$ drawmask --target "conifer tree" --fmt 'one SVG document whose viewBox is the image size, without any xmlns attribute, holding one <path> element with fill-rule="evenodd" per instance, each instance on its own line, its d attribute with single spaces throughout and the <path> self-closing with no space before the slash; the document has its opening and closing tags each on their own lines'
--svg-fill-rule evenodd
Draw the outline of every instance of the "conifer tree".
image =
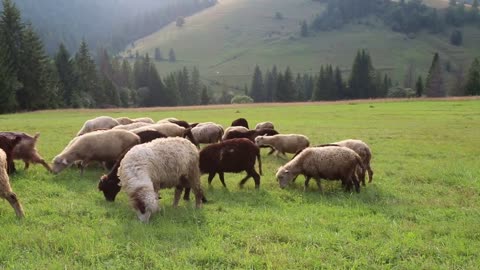
<svg viewBox="0 0 480 270">
<path fill-rule="evenodd" d="M 190 87 L 191 105 L 195 105 L 200 104 L 200 96 L 202 89 L 200 78 L 200 74 L 198 69 L 195 65 L 192 70 Z"/>
<path fill-rule="evenodd" d="M 78 92 L 73 95 L 75 100 L 73 101 L 76 107 L 94 107 L 104 102 L 106 98 L 98 80 L 96 68 L 95 63 L 91 55 L 87 44 L 85 40 L 82 40 L 80 47 L 78 51 L 75 56 L 75 71 L 77 75 L 77 86 Z"/>
<path fill-rule="evenodd" d="M 480 95 L 480 62 L 478 58 L 475 58 L 469 70 L 467 81 L 465 88 L 467 96 L 468 95 Z"/>
<path fill-rule="evenodd" d="M 176 55 L 172 47 L 169 52 L 169 62 L 176 62 Z"/>
<path fill-rule="evenodd" d="M 421 76 L 419 76 L 416 83 L 415 87 L 416 95 L 417 97 L 421 97 L 423 93 L 424 88 L 423 84 L 423 80 Z"/>
<path fill-rule="evenodd" d="M 265 101 L 265 96 L 264 92 L 265 92 L 262 73 L 258 65 L 256 65 L 252 79 L 251 87 L 250 92 L 250 97 L 256 102 L 261 102 Z"/>
<path fill-rule="evenodd" d="M 441 66 L 439 54 L 435 53 L 428 75 L 425 86 L 425 92 L 428 97 L 442 97 L 446 95 L 445 85 L 444 85 L 442 68 Z"/>
<path fill-rule="evenodd" d="M 201 99 L 201 105 L 208 105 L 210 103 L 210 99 L 208 94 L 208 90 L 207 86 L 203 86 L 202 90 Z"/>
<path fill-rule="evenodd" d="M 59 92 L 62 96 L 62 102 L 64 106 L 68 107 L 72 107 L 72 94 L 75 89 L 76 85 L 74 69 L 74 65 L 72 61 L 69 53 L 62 42 L 59 46 L 58 52 L 55 56 L 55 63 L 59 81 Z"/>
<path fill-rule="evenodd" d="M 6 59 L 3 48 L 0 45 L 0 113 L 5 113 L 14 111 L 16 107 L 16 88 L 18 87 L 18 83 L 15 75 L 12 70 L 9 66 L 5 59 Z"/>
</svg>

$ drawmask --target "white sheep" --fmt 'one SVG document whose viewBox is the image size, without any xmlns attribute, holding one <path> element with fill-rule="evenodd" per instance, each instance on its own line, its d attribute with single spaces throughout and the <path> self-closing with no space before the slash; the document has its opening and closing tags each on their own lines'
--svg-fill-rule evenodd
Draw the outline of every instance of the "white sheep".
<svg viewBox="0 0 480 270">
<path fill-rule="evenodd" d="M 229 132 L 233 131 L 248 132 L 249 130 L 248 128 L 241 126 L 231 126 L 227 128 L 226 128 L 224 132 L 224 135 L 222 136 L 222 140 L 225 140 Z"/>
<path fill-rule="evenodd" d="M 62 152 L 53 159 L 52 171 L 57 174 L 77 161 L 81 161 L 82 166 L 81 170 L 81 174 L 83 174 L 83 166 L 87 166 L 90 161 L 97 161 L 102 162 L 115 161 L 120 155 L 133 146 L 140 143 L 140 137 L 130 131 L 122 130 L 103 130 L 89 133 L 73 139 Z"/>
<path fill-rule="evenodd" d="M 207 144 L 211 143 L 215 143 L 221 140 L 224 131 L 222 126 L 214 123 L 204 124 L 202 122 L 202 125 L 198 125 L 195 127 L 191 129 L 191 131 L 196 142 L 199 143 Z"/>
<path fill-rule="evenodd" d="M 81 136 L 82 135 L 96 130 L 105 129 L 110 129 L 120 124 L 119 123 L 116 119 L 108 116 L 101 116 L 96 118 L 89 120 L 86 121 L 80 130 L 77 134 L 77 136 Z"/>
<path fill-rule="evenodd" d="M 12 190 L 7 172 L 7 156 L 5 152 L 0 148 L 0 198 L 3 198 L 7 200 L 15 210 L 17 217 L 22 218 L 24 215 L 23 209 L 16 195 Z"/>
<path fill-rule="evenodd" d="M 132 122 L 134 123 L 124 125 L 120 125 L 116 126 L 113 128 L 112 129 L 132 130 L 135 129 L 146 126 L 151 125 L 151 124 L 143 122 Z"/>
<path fill-rule="evenodd" d="M 179 121 L 179 119 L 172 117 L 168 117 L 170 118 L 165 118 L 158 121 L 157 120 L 157 124 L 165 123 L 169 123 L 171 121 Z"/>
<path fill-rule="evenodd" d="M 193 136 L 190 128 L 185 128 L 169 122 L 166 122 L 158 124 L 153 124 L 135 129 L 130 131 L 136 133 L 147 130 L 154 130 L 159 132 L 169 137 L 180 137 L 184 138 L 186 137 L 193 143 L 198 146 L 198 144 Z"/>
<path fill-rule="evenodd" d="M 373 171 L 370 166 L 370 162 L 372 157 L 371 151 L 368 145 L 364 142 L 360 140 L 350 139 L 332 143 L 341 146 L 351 149 L 357 153 L 361 158 L 363 163 L 363 167 L 368 171 L 369 183 L 373 181 Z M 365 185 L 365 171 L 359 167 L 358 170 L 358 176 L 363 185 Z"/>
<path fill-rule="evenodd" d="M 272 122 L 268 122 L 268 121 L 266 122 L 262 122 L 258 123 L 255 127 L 256 130 L 262 129 L 266 129 L 266 128 L 270 129 L 274 129 L 274 126 Z"/>
<path fill-rule="evenodd" d="M 131 120 L 135 123 L 141 122 L 151 124 L 155 123 L 153 119 L 148 117 L 144 117 L 140 118 L 136 118 Z"/>
<path fill-rule="evenodd" d="M 134 123 L 134 121 L 128 117 L 121 117 L 114 119 L 118 121 L 120 125 L 127 125 L 133 123 Z"/>
<path fill-rule="evenodd" d="M 203 193 L 200 184 L 199 154 L 195 146 L 190 142 L 182 138 L 161 138 L 148 143 L 135 146 L 127 153 L 121 162 L 118 171 L 118 175 L 122 189 L 127 193 L 139 219 L 143 222 L 148 222 L 152 214 L 158 210 L 158 193 L 160 189 L 171 188 L 175 188 L 175 194 L 173 204 L 176 208 L 182 192 L 184 188 L 189 188 L 193 189 L 196 199 L 196 207 L 200 208 L 202 204 Z"/>
<path fill-rule="evenodd" d="M 276 177 L 279 181 L 280 187 L 284 188 L 300 174 L 304 174 L 306 178 L 305 185 L 306 190 L 310 178 L 315 178 L 320 191 L 321 190 L 320 179 L 337 180 L 341 180 L 347 190 L 351 190 L 353 184 L 358 193 L 360 188 L 355 171 L 358 166 L 362 167 L 363 163 L 359 155 L 349 148 L 336 146 L 326 146 L 324 147 L 314 147 L 306 148 L 285 165 L 280 167 L 276 173 Z"/>
<path fill-rule="evenodd" d="M 282 153 L 285 157 L 286 153 L 295 153 L 303 149 L 308 147 L 310 145 L 309 140 L 306 136 L 298 134 L 279 134 L 271 136 L 257 136 L 255 139 L 255 143 L 259 146 L 270 146 L 275 149 L 275 154 L 277 157 L 279 153 Z"/>
</svg>

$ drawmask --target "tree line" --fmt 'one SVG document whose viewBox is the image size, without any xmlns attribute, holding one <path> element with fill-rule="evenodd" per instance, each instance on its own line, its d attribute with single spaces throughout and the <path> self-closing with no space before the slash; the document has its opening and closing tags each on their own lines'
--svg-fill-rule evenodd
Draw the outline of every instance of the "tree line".
<svg viewBox="0 0 480 270">
<path fill-rule="evenodd" d="M 412 0 L 408 1 L 404 0 L 397 1 L 383 0 L 312 0 L 327 4 L 326 10 L 323 13 L 316 16 L 310 26 L 313 30 L 320 31 L 331 30 L 340 28 L 344 25 L 368 16 L 373 15 L 380 19 L 394 31 L 410 34 L 423 30 L 427 30 L 433 33 L 439 33 L 444 31 L 447 26 L 460 27 L 467 23 L 480 23 L 479 8 L 478 0 L 473 0 L 471 8 L 467 9 L 464 2 L 458 2 L 455 0 L 450 0 L 449 7 L 445 10 L 439 10 L 427 6 L 420 0 Z M 305 26 L 301 25 L 301 32 L 305 34 Z"/>
</svg>

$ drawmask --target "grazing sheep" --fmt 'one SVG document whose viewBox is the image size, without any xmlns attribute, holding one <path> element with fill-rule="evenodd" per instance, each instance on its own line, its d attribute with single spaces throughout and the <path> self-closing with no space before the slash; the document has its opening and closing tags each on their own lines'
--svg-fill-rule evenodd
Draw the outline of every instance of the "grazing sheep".
<svg viewBox="0 0 480 270">
<path fill-rule="evenodd" d="M 37 133 L 33 136 L 22 132 L 0 132 L 0 136 L 6 136 L 12 138 L 18 137 L 21 139 L 19 144 L 17 144 L 13 151 L 13 160 L 23 160 L 25 166 L 25 170 L 29 168 L 30 163 L 43 165 L 51 173 L 51 168 L 50 166 L 37 151 L 36 146 L 37 141 L 40 135 L 41 134 Z M 15 170 L 14 166 L 12 170 Z"/>
<path fill-rule="evenodd" d="M 137 133 L 141 131 L 148 130 L 155 130 L 164 134 L 169 137 L 178 137 L 187 138 L 198 147 L 198 144 L 193 136 L 190 128 L 185 128 L 169 122 L 164 122 L 164 123 L 148 125 L 137 129 L 131 130 L 132 132 Z"/>
<path fill-rule="evenodd" d="M 239 118 L 235 120 L 231 123 L 231 126 L 242 126 L 248 129 L 249 129 L 248 121 L 244 118 Z"/>
<path fill-rule="evenodd" d="M 179 126 L 186 128 L 191 128 L 190 124 L 188 122 L 181 120 L 170 120 L 167 122 L 173 123 Z"/>
<path fill-rule="evenodd" d="M 0 136 L 0 149 L 3 150 L 6 156 L 7 172 L 7 174 L 11 174 L 15 172 L 15 168 L 13 158 L 13 153 L 14 149 L 18 144 L 21 140 L 21 138 L 19 137 L 15 137 L 13 138 L 1 135 Z"/>
<path fill-rule="evenodd" d="M 249 130 L 249 129 L 242 126 L 233 126 L 226 128 L 224 132 L 224 135 L 222 136 L 222 140 L 225 140 L 228 135 L 231 131 L 235 131 L 248 132 Z"/>
<path fill-rule="evenodd" d="M 89 120 L 86 121 L 81 129 L 77 134 L 77 136 L 80 136 L 87 133 L 92 132 L 96 130 L 106 129 L 110 129 L 120 124 L 119 123 L 116 119 L 108 116 L 101 116 L 96 118 Z"/>
<path fill-rule="evenodd" d="M 304 174 L 306 178 L 305 185 L 306 190 L 310 178 L 315 178 L 320 191 L 321 189 L 320 179 L 337 180 L 341 180 L 349 192 L 354 184 L 356 192 L 360 192 L 360 186 L 357 177 L 355 173 L 357 166 L 363 167 L 363 163 L 359 155 L 349 148 L 334 146 L 326 146 L 324 147 L 313 147 L 307 148 L 302 151 L 294 158 L 285 165 L 280 167 L 276 173 L 276 177 L 279 181 L 280 187 L 284 188 L 294 179 L 300 174 Z"/>
<path fill-rule="evenodd" d="M 274 126 L 272 122 L 268 122 L 269 121 L 265 122 L 262 122 L 257 124 L 255 127 L 256 130 L 263 129 L 274 129 Z"/>
<path fill-rule="evenodd" d="M 141 118 L 136 118 L 131 120 L 135 123 L 143 122 L 144 123 L 153 124 L 155 123 L 153 119 L 148 117 L 143 117 Z"/>
<path fill-rule="evenodd" d="M 200 183 L 199 155 L 197 150 L 193 144 L 187 140 L 182 138 L 166 138 L 164 139 L 157 139 L 149 143 L 138 145 L 132 148 L 125 156 L 121 162 L 118 171 L 121 186 L 128 195 L 139 219 L 143 222 L 148 222 L 151 215 L 158 210 L 158 190 L 168 188 L 175 188 L 175 193 L 173 205 L 176 208 L 182 192 L 184 188 L 192 188 L 196 198 L 196 207 L 201 208 L 203 193 Z"/>
<path fill-rule="evenodd" d="M 147 126 L 151 125 L 151 124 L 143 122 L 135 122 L 130 124 L 124 125 L 119 125 L 112 128 L 113 129 L 131 130 L 137 129 L 138 128 Z"/>
<path fill-rule="evenodd" d="M 53 166 L 52 170 L 55 174 L 60 172 L 72 164 L 76 161 L 82 161 L 81 173 L 83 176 L 83 166 L 86 166 L 91 161 L 107 162 L 116 160 L 123 152 L 140 142 L 139 136 L 129 131 L 121 130 L 107 130 L 105 131 L 96 131 L 83 135 L 72 140 L 62 152 L 53 159 Z"/>
<path fill-rule="evenodd" d="M 16 195 L 12 190 L 7 172 L 7 154 L 0 148 L 0 198 L 3 198 L 7 200 L 15 210 L 17 217 L 22 218 L 24 215 L 23 209 Z"/>
<path fill-rule="evenodd" d="M 249 131 L 230 130 L 228 134 L 225 136 L 225 140 L 236 138 L 246 138 L 252 141 L 253 142 L 255 142 L 255 138 L 259 136 L 271 136 L 279 134 L 276 130 L 271 129 L 267 128 L 268 129 L 248 130 Z"/>
<path fill-rule="evenodd" d="M 157 120 L 157 124 L 166 123 L 170 122 L 171 121 L 179 121 L 179 119 L 172 117 L 168 117 L 170 118 L 165 118 L 158 121 Z"/>
<path fill-rule="evenodd" d="M 236 173 L 244 171 L 247 171 L 247 176 L 240 181 L 239 185 L 242 187 L 249 178 L 253 176 L 255 183 L 255 187 L 258 189 L 260 185 L 260 176 L 255 170 L 255 158 L 258 159 L 260 175 L 262 174 L 260 152 L 259 148 L 249 140 L 244 138 L 228 140 L 213 144 L 207 146 L 200 151 L 200 170 L 202 174 L 209 173 L 208 180 L 210 185 L 217 172 L 224 187 L 226 187 L 224 180 L 224 172 L 229 172 Z"/>
<path fill-rule="evenodd" d="M 198 144 L 199 143 L 206 144 L 215 143 L 221 140 L 223 133 L 223 127 L 217 124 L 206 124 L 198 125 L 195 127 L 191 129 L 192 134 Z"/>
<path fill-rule="evenodd" d="M 370 166 L 370 162 L 372 157 L 371 151 L 368 145 L 364 142 L 360 140 L 348 139 L 342 141 L 331 143 L 336 145 L 346 147 L 356 152 L 361 158 L 363 163 L 363 167 L 368 171 L 369 183 L 373 181 L 373 171 Z M 363 185 L 365 186 L 365 170 L 360 167 L 358 169 L 358 176 Z"/>
<path fill-rule="evenodd" d="M 112 168 L 108 174 L 101 177 L 98 186 L 99 190 L 103 192 L 105 197 L 107 201 L 114 201 L 116 196 L 121 189 L 119 185 L 120 181 L 117 174 L 120 163 L 123 158 L 125 154 L 118 158 L 118 159 L 112 167 Z M 161 133 L 156 131 L 146 130 L 147 131 L 142 131 L 137 134 L 140 138 L 140 143 L 143 144 L 154 140 L 160 138 L 166 138 L 167 136 Z"/>
<path fill-rule="evenodd" d="M 263 146 L 265 145 L 273 147 L 276 151 L 276 157 L 280 152 L 285 156 L 287 155 L 284 153 L 295 153 L 303 149 L 308 147 L 310 143 L 307 137 L 303 135 L 295 134 L 280 134 L 272 136 L 259 136 L 255 138 L 255 143 L 259 146 Z"/>
<path fill-rule="evenodd" d="M 127 125 L 135 122 L 131 119 L 127 117 L 121 117 L 114 119 L 118 121 L 117 122 L 121 125 Z"/>
</svg>

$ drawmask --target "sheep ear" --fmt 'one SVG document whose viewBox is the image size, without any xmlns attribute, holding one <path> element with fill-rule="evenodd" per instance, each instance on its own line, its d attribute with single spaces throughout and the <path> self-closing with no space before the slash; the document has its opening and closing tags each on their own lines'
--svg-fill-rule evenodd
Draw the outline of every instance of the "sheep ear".
<svg viewBox="0 0 480 270">
<path fill-rule="evenodd" d="M 62 163 L 65 165 L 68 165 L 68 163 L 66 159 L 64 159 L 66 158 L 62 159 Z"/>
</svg>

